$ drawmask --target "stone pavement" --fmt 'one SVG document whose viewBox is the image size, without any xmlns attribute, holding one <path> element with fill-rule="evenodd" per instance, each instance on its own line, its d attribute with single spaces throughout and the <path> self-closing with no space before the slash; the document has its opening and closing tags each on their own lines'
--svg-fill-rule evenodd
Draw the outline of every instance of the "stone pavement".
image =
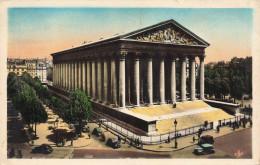
<svg viewBox="0 0 260 165">
<path fill-rule="evenodd" d="M 47 123 L 37 124 L 37 133 L 38 139 L 34 140 L 34 145 L 40 145 L 44 143 L 49 144 L 54 147 L 54 150 L 58 150 L 67 149 L 72 152 L 73 149 L 98 149 L 96 148 L 112 150 L 111 148 L 105 145 L 105 142 L 100 142 L 100 137 L 96 137 L 96 136 L 91 134 L 91 139 L 88 138 L 88 133 L 83 133 L 83 137 L 73 141 L 73 146 L 71 146 L 71 141 L 67 142 L 64 147 L 56 147 L 55 143 L 49 137 L 53 134 L 51 130 L 47 130 L 49 126 L 54 126 L 54 125 L 60 129 L 65 129 L 69 131 L 69 125 L 64 122 L 59 117 L 59 124 L 55 123 L 57 115 L 53 114 L 51 110 L 47 107 L 45 107 L 48 113 L 49 117 Z M 170 152 L 180 150 L 197 144 L 197 141 L 194 143 L 192 139 L 194 135 L 197 140 L 197 136 L 196 134 L 184 137 L 177 139 L 178 145 L 178 149 L 174 148 L 174 139 L 169 143 L 164 143 L 156 145 L 144 145 L 143 150 L 155 152 Z M 215 138 L 234 132 L 231 127 L 221 127 L 219 133 L 216 132 L 216 130 L 211 130 L 204 133 L 205 134 L 211 135 Z M 111 130 L 107 131 L 103 126 L 101 128 L 104 133 L 107 141 L 108 138 L 117 138 L 117 133 Z M 120 150 L 127 151 L 138 151 L 135 147 L 130 146 L 128 140 L 128 143 L 122 143 L 122 146 Z M 94 123 L 88 123 L 91 133 L 95 127 L 98 127 L 98 124 Z M 239 131 L 243 129 L 241 126 L 240 128 L 234 131 Z M 66 157 L 72 157 L 68 153 Z"/>
<path fill-rule="evenodd" d="M 196 138 L 194 139 L 198 139 L 198 137 L 195 133 L 194 135 L 192 135 L 180 138 L 177 139 L 178 145 L 178 149 L 174 148 L 175 144 L 175 141 L 173 140 L 169 143 L 164 143 L 156 145 L 144 145 L 143 148 L 144 150 L 158 152 L 171 152 L 181 150 L 183 149 L 197 144 L 198 141 L 196 140 L 194 144 L 193 140 L 193 136 Z M 228 134 L 239 131 L 249 128 L 249 124 L 245 127 L 247 128 L 240 127 L 234 131 L 233 130 L 232 128 L 227 126 L 223 127 L 220 128 L 220 132 L 219 133 L 215 130 L 211 130 L 203 133 L 203 135 L 210 135 L 214 137 L 215 138 L 227 135 Z"/>
</svg>

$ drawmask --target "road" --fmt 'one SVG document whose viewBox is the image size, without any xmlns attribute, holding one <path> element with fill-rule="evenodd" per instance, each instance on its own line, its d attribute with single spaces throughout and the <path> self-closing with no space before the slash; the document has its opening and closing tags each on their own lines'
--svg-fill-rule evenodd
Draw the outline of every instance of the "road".
<svg viewBox="0 0 260 165">
<path fill-rule="evenodd" d="M 238 158 L 252 158 L 252 128 L 247 128 L 249 129 L 246 129 L 229 134 L 216 138 L 215 137 L 215 141 L 213 145 L 215 149 L 228 153 L 230 155 L 234 156 Z"/>
</svg>

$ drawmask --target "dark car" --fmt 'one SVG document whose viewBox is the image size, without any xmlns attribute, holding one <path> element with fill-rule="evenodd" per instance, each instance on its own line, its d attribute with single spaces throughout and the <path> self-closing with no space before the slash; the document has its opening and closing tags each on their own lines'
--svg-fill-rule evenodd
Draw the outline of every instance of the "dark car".
<svg viewBox="0 0 260 165">
<path fill-rule="evenodd" d="M 101 128 L 97 127 L 95 128 L 94 129 L 92 133 L 94 135 L 98 136 L 98 137 L 102 135 L 102 131 Z"/>
<path fill-rule="evenodd" d="M 47 144 L 43 144 L 39 146 L 38 146 L 33 149 L 32 148 L 32 153 L 38 153 L 49 154 L 53 152 L 53 148 L 49 145 Z"/>
<path fill-rule="evenodd" d="M 209 135 L 203 135 L 205 136 L 201 136 L 198 143 L 199 145 L 207 143 L 208 144 L 213 144 L 214 142 L 213 136 Z"/>
<path fill-rule="evenodd" d="M 85 133 L 90 131 L 89 126 L 85 125 L 84 125 L 82 129 L 82 133 L 83 131 Z"/>
<path fill-rule="evenodd" d="M 211 154 L 216 152 L 215 151 L 215 150 L 211 144 L 203 144 L 199 147 L 194 149 L 193 153 L 197 155 Z"/>
<path fill-rule="evenodd" d="M 121 146 L 119 141 L 115 138 L 113 139 L 109 138 L 106 143 L 106 145 L 112 147 L 114 149 L 122 147 Z"/>
</svg>

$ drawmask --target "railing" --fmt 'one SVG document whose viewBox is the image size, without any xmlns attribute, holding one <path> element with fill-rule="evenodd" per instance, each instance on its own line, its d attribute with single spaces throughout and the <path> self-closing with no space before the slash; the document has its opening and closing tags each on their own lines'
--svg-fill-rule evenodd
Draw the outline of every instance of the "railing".
<svg viewBox="0 0 260 165">
<path fill-rule="evenodd" d="M 155 144 L 159 144 L 176 138 L 180 138 L 186 136 L 198 133 L 199 129 L 204 129 L 205 131 L 213 129 L 213 123 L 209 123 L 206 128 L 204 125 L 199 125 L 183 129 L 179 130 L 176 131 L 176 135 L 175 132 L 175 131 L 163 134 L 151 135 L 139 135 L 132 132 L 114 123 L 110 120 L 106 118 L 103 116 L 96 116 L 97 120 L 98 121 L 108 128 L 120 134 L 125 138 L 129 139 L 130 141 L 134 141 L 138 139 L 142 144 L 146 144 L 150 145 Z"/>
<path fill-rule="evenodd" d="M 231 126 L 229 127 L 233 126 L 233 123 L 238 122 L 241 127 L 241 122 L 245 121 L 246 122 L 250 121 L 251 119 L 252 121 L 252 117 L 249 115 L 244 114 L 242 115 L 237 116 L 227 119 L 219 120 L 218 123 L 218 125 L 222 127 L 223 126 Z"/>
</svg>

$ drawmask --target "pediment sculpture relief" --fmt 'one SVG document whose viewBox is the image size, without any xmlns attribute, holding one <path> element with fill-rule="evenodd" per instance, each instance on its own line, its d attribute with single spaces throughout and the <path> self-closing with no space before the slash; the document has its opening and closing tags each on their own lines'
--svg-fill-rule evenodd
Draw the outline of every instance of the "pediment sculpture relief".
<svg viewBox="0 0 260 165">
<path fill-rule="evenodd" d="M 180 44 L 194 45 L 198 45 L 198 41 L 197 43 L 192 37 L 190 37 L 179 30 L 169 27 L 167 28 L 158 29 L 160 30 L 146 32 L 133 37 L 132 39 L 140 40 L 144 41 L 157 42 L 169 43 Z"/>
</svg>

